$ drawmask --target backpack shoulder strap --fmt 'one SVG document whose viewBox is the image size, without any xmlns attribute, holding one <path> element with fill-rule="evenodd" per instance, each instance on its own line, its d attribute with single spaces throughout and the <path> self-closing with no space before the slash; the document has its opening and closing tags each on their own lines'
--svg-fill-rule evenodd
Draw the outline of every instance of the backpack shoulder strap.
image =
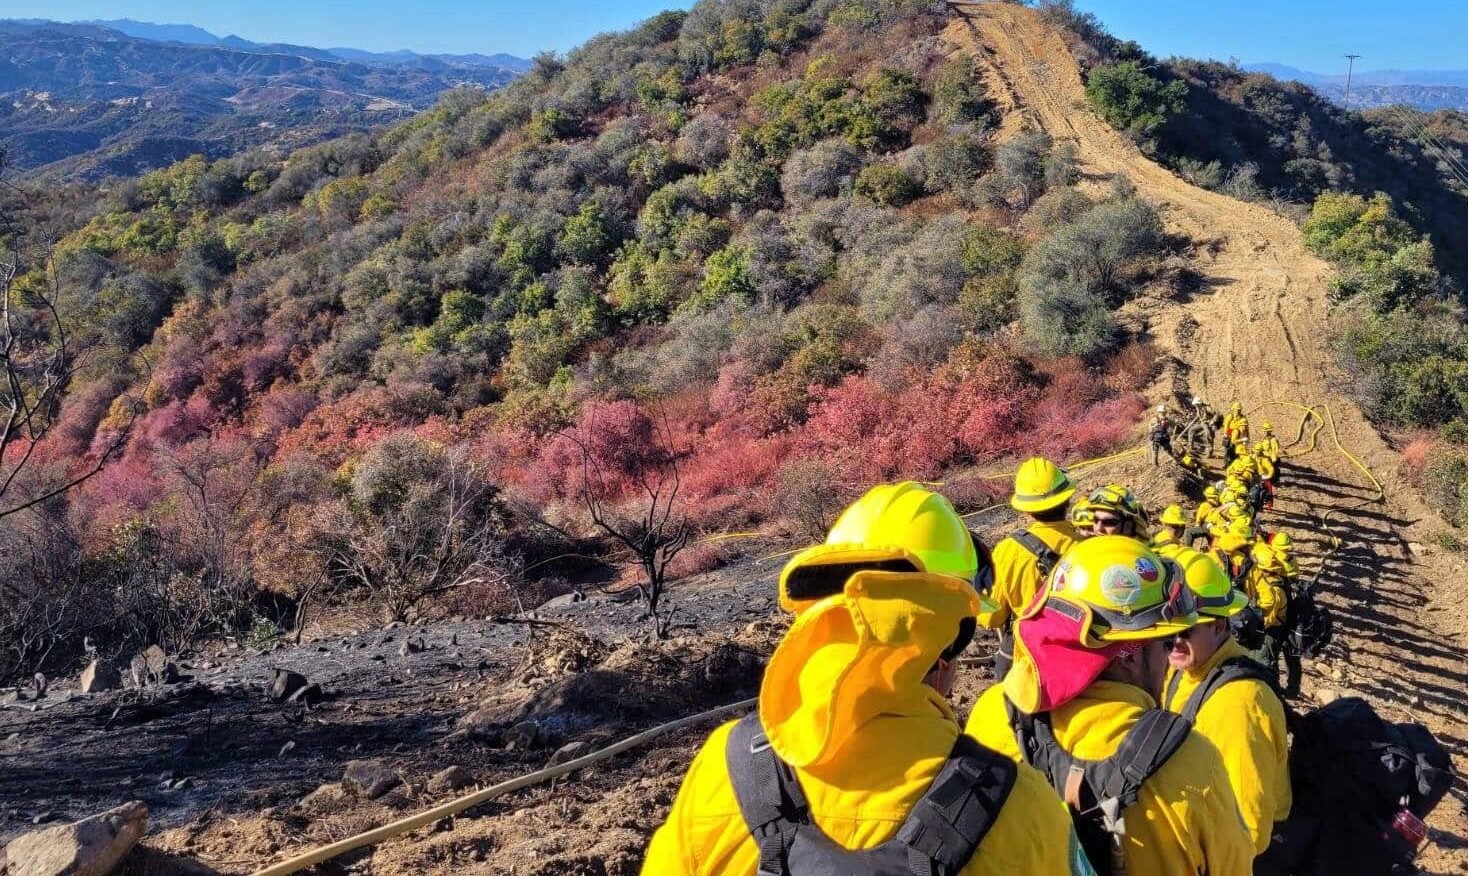
<svg viewBox="0 0 1468 876">
<path fill-rule="evenodd" d="M 1277 677 L 1272 678 L 1268 670 L 1250 657 L 1240 656 L 1223 661 L 1213 668 L 1193 692 L 1180 714 L 1191 722 L 1196 720 L 1198 714 L 1211 696 L 1218 690 L 1231 682 L 1247 679 L 1257 680 L 1265 683 L 1278 695 L 1278 684 Z"/>
<path fill-rule="evenodd" d="M 1143 783 L 1167 762 L 1185 741 L 1193 728 L 1190 720 L 1161 709 L 1150 709 L 1133 727 L 1115 754 L 1104 760 L 1087 762 L 1085 769 L 1087 782 L 1104 810 L 1107 800 L 1117 800 L 1119 811 L 1135 803 Z"/>
<path fill-rule="evenodd" d="M 1027 530 L 1021 530 L 1010 537 L 1036 558 L 1042 577 L 1047 577 L 1059 560 L 1059 554 L 1041 539 Z"/>
<path fill-rule="evenodd" d="M 752 712 L 737 723 L 729 735 L 726 747 L 726 762 L 732 786 L 744 820 L 759 848 L 759 876 L 783 876 L 787 873 L 786 858 L 800 826 L 810 823 L 808 803 L 793 770 L 774 754 L 760 724 L 757 712 Z"/>
<path fill-rule="evenodd" d="M 948 759 L 925 794 L 917 802 L 896 838 L 908 847 L 910 856 L 915 852 L 939 867 L 930 871 L 956 874 L 967 864 L 996 820 L 1016 781 L 1018 768 L 1014 761 L 984 747 L 965 734 L 960 734 Z M 929 873 L 929 869 L 915 868 L 915 872 Z"/>
<path fill-rule="evenodd" d="M 1005 705 L 1010 725 L 1016 737 L 1021 756 L 1024 762 L 1044 774 L 1057 791 L 1063 794 L 1077 761 L 1061 746 L 1055 737 L 1047 714 L 1033 715 L 1022 712 L 1006 696 Z"/>
</svg>

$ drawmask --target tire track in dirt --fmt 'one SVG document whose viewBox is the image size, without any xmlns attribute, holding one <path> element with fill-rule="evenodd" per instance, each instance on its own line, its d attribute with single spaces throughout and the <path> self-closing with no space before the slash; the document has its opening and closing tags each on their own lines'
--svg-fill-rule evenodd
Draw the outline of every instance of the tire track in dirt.
<svg viewBox="0 0 1468 876">
<path fill-rule="evenodd" d="M 947 41 L 976 58 L 1005 118 L 998 135 L 1002 138 L 1029 127 L 1078 146 L 1084 185 L 1100 191 L 1111 177 L 1123 175 L 1159 210 L 1169 231 L 1194 241 L 1204 289 L 1182 302 L 1150 307 L 1143 317 L 1160 348 L 1182 360 L 1181 375 L 1164 373 L 1154 390 L 1159 396 L 1185 384 L 1217 405 L 1239 398 L 1255 420 L 1277 420 L 1277 435 L 1293 436 L 1302 413 L 1281 402 L 1328 406 L 1340 444 L 1359 457 L 1383 484 L 1384 500 L 1337 447 L 1330 428 L 1322 428 L 1312 446 L 1301 440 L 1293 448 L 1279 502 L 1263 524 L 1296 535 L 1308 573 L 1333 546 L 1321 523 L 1324 515 L 1341 540 L 1319 578 L 1337 620 L 1337 643 L 1329 666 L 1309 667 L 1307 685 L 1366 695 L 1395 720 L 1423 720 L 1454 752 L 1460 775 L 1468 772 L 1468 718 L 1462 692 L 1468 688 L 1468 613 L 1461 604 L 1468 567 L 1463 558 L 1426 543 L 1443 524 L 1401 476 L 1401 458 L 1339 389 L 1348 383 L 1331 358 L 1327 298 L 1331 267 L 1306 250 L 1294 223 L 1266 209 L 1193 186 L 1149 158 L 1087 108 L 1081 73 L 1062 35 L 1030 9 L 1010 3 L 991 3 L 959 13 L 944 35 Z M 1462 779 L 1431 819 L 1436 844 L 1422 862 L 1431 870 L 1455 873 L 1468 866 L 1468 788 Z M 1132 483 L 1159 506 L 1175 499 L 1176 483 L 1166 474 L 1134 459 L 1109 468 L 1108 476 Z"/>
</svg>

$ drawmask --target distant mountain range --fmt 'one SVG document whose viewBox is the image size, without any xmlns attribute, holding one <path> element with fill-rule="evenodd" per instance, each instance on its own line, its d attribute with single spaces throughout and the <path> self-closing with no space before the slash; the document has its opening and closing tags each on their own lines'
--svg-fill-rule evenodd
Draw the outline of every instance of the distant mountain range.
<svg viewBox="0 0 1468 876">
<path fill-rule="evenodd" d="M 1424 110 L 1452 109 L 1468 111 L 1468 70 L 1429 71 L 1411 70 L 1368 70 L 1355 72 L 1350 79 L 1351 88 L 1350 101 L 1353 109 L 1405 104 Z M 1245 66 L 1250 71 L 1269 73 L 1279 79 L 1296 81 L 1312 86 L 1323 95 L 1337 103 L 1345 101 L 1346 74 L 1321 74 L 1275 63 L 1260 63 Z"/>
<path fill-rule="evenodd" d="M 62 23 L 40 20 L 0 20 L 0 142 L 15 169 L 41 177 L 94 180 L 110 175 L 136 175 L 198 152 L 215 157 L 251 147 L 287 149 L 388 122 L 428 107 L 445 91 L 458 86 L 499 87 L 529 68 L 529 61 L 508 55 L 423 55 L 408 51 L 381 53 L 345 48 L 326 49 L 280 44 L 261 44 L 232 35 L 223 38 L 191 25 L 120 21 Z"/>
<path fill-rule="evenodd" d="M 104 27 L 136 38 L 159 42 L 177 42 L 191 45 L 218 46 L 253 52 L 296 54 L 321 60 L 341 59 L 372 64 L 396 65 L 431 60 L 454 66 L 473 66 L 496 67 L 522 72 L 529 69 L 531 61 L 508 54 L 420 54 L 405 49 L 391 52 L 374 52 L 344 47 L 321 49 L 280 43 L 268 44 L 251 41 L 232 34 L 223 38 L 190 24 L 157 24 L 126 19 L 71 22 L 75 24 Z"/>
</svg>

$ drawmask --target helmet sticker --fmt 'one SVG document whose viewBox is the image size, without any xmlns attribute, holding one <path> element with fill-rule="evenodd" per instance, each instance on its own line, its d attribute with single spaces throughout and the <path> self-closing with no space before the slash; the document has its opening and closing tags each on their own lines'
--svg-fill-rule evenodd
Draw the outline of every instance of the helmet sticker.
<svg viewBox="0 0 1468 876">
<path fill-rule="evenodd" d="M 1160 576 L 1160 571 L 1156 565 L 1147 557 L 1141 557 L 1136 560 L 1135 564 L 1135 569 L 1142 580 L 1151 583 L 1156 582 Z"/>
<path fill-rule="evenodd" d="M 1100 580 L 1100 588 L 1103 595 L 1112 602 L 1121 606 L 1130 606 L 1140 600 L 1143 583 L 1137 571 L 1127 566 L 1119 565 L 1112 565 L 1102 572 Z"/>
</svg>

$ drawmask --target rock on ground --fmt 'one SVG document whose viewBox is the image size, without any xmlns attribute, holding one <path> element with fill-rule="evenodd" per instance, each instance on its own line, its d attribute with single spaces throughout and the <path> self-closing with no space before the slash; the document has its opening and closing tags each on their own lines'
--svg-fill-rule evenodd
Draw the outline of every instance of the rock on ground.
<svg viewBox="0 0 1468 876">
<path fill-rule="evenodd" d="M 111 872 L 147 830 L 147 806 L 139 801 L 134 801 L 74 823 L 32 832 L 12 840 L 5 848 L 6 876 L 103 876 Z"/>
<path fill-rule="evenodd" d="M 354 760 L 347 764 L 341 783 L 343 789 L 353 796 L 369 799 L 376 799 L 401 784 L 403 779 L 397 772 L 374 760 Z"/>
<path fill-rule="evenodd" d="M 121 684 L 121 675 L 113 664 L 94 659 L 81 673 L 78 683 L 79 690 L 84 693 L 91 693 L 117 689 Z"/>
<path fill-rule="evenodd" d="M 277 669 L 268 697 L 274 702 L 284 702 L 294 694 L 307 686 L 307 679 L 299 673 L 289 670 Z"/>
<path fill-rule="evenodd" d="M 433 793 L 442 793 L 456 791 L 474 784 L 475 780 L 472 774 L 463 767 L 455 765 L 448 767 L 434 775 L 428 782 L 428 790 Z"/>
</svg>

